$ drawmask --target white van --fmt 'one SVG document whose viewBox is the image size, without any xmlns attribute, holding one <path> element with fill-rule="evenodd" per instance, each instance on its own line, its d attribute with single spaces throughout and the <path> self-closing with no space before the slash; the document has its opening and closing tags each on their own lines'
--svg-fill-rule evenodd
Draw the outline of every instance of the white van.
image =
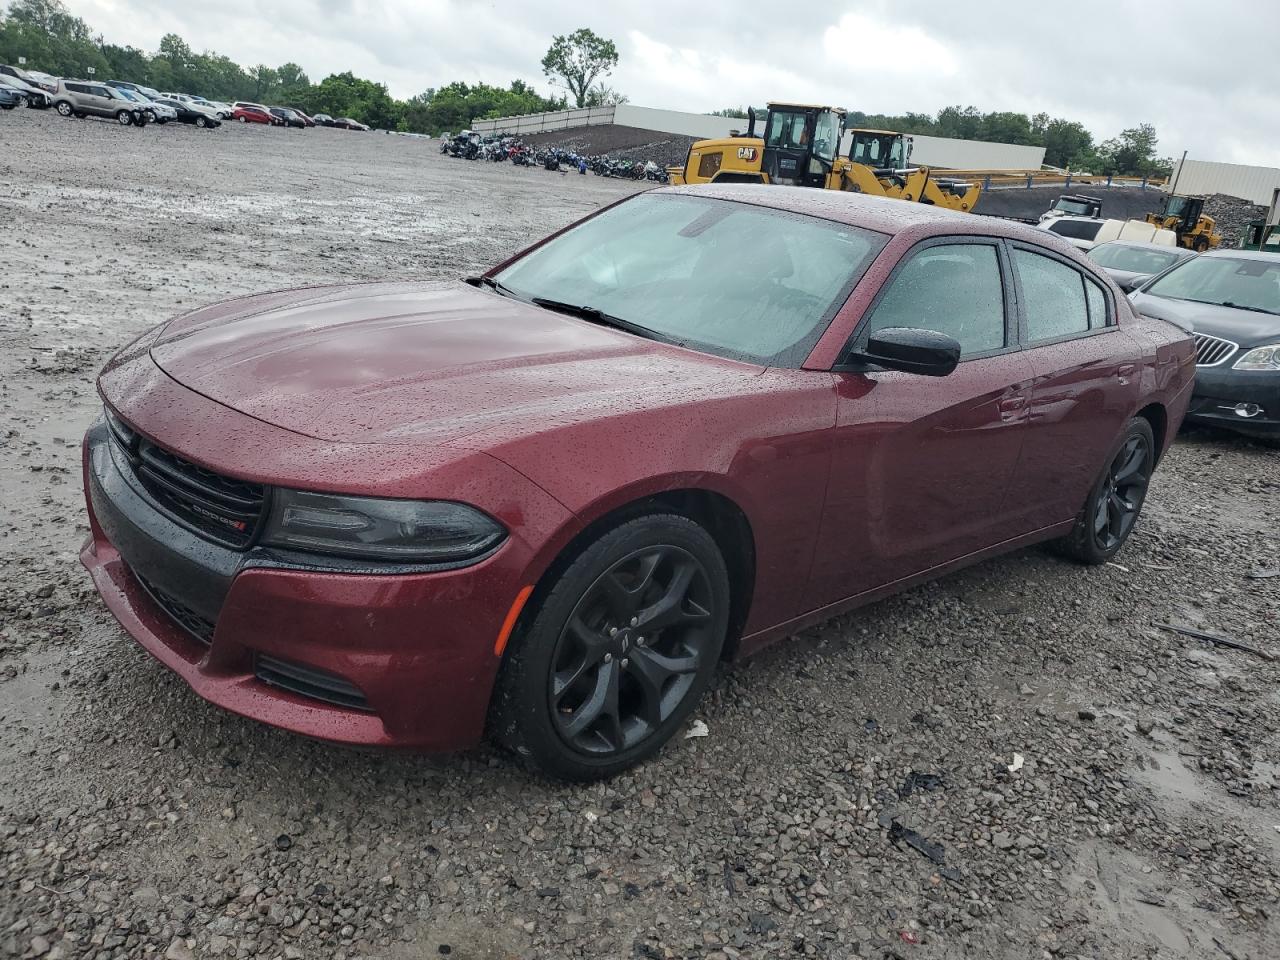
<svg viewBox="0 0 1280 960">
<path fill-rule="evenodd" d="M 1177 246 L 1177 237 L 1174 231 L 1158 227 L 1141 220 L 1100 219 L 1068 216 L 1059 216 L 1036 226 L 1040 229 L 1057 234 L 1073 245 L 1083 250 L 1088 250 L 1098 244 L 1115 240 L 1148 243 L 1163 246 Z"/>
</svg>

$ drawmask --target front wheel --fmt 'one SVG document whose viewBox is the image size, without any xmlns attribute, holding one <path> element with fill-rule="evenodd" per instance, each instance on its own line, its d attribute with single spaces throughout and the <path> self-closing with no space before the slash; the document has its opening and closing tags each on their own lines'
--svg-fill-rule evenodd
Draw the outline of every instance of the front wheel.
<svg viewBox="0 0 1280 960">
<path fill-rule="evenodd" d="M 1145 418 L 1135 418 L 1130 421 L 1089 496 L 1072 532 L 1056 544 L 1062 553 L 1084 564 L 1099 565 L 1111 560 L 1120 550 L 1132 532 L 1140 513 L 1155 465 L 1155 443 L 1152 428 Z"/>
<path fill-rule="evenodd" d="M 207 120 L 203 117 L 197 117 L 195 121 L 195 125 L 199 128 L 203 128 L 207 126 Z"/>
<path fill-rule="evenodd" d="M 726 565 L 713 538 L 700 525 L 680 515 L 649 515 L 624 523 L 590 545 L 559 575 L 534 609 L 527 613 L 500 674 L 493 709 L 494 732 L 498 740 L 540 773 L 570 781 L 592 781 L 612 776 L 652 756 L 673 736 L 696 706 L 712 676 L 724 645 L 729 616 L 730 588 Z"/>
<path fill-rule="evenodd" d="M 134 122 L 133 117 L 129 111 L 125 110 L 120 110 L 115 114 L 115 118 L 118 124 L 122 126 L 130 126 Z"/>
<path fill-rule="evenodd" d="M 56 109 L 59 114 L 64 117 L 71 117 L 74 112 L 72 105 L 66 101 L 61 101 L 56 104 Z"/>
</svg>

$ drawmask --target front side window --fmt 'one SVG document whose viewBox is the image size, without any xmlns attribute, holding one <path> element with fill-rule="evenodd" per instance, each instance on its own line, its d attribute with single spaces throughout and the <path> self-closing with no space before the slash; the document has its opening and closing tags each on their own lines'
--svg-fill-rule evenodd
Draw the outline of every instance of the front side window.
<svg viewBox="0 0 1280 960">
<path fill-rule="evenodd" d="M 934 330 L 952 337 L 960 344 L 962 358 L 1003 348 L 1006 344 L 1006 330 L 1004 292 L 996 247 L 988 244 L 967 243 L 930 246 L 913 256 L 889 281 L 890 285 L 873 309 L 859 342 L 864 343 L 871 332 L 890 327 L 902 327 Z"/>
<path fill-rule="evenodd" d="M 836 114 L 829 112 L 825 112 L 818 115 L 815 125 L 814 140 L 814 155 L 828 162 L 833 161 L 838 150 L 840 134 L 838 118 Z"/>
<path fill-rule="evenodd" d="M 1232 307 L 1265 313 L 1280 314 L 1280 261 L 1210 256 L 1202 256 L 1188 260 L 1145 289 L 1144 293 L 1175 299 Z"/>
<path fill-rule="evenodd" d="M 1028 338 L 1033 344 L 1089 331 L 1090 325 L 1084 278 L 1078 270 L 1052 258 L 1021 249 L 1014 249 L 1013 261 L 1019 277 Z"/>
<path fill-rule="evenodd" d="M 640 196 L 600 213 L 521 258 L 494 277 L 515 296 L 529 301 L 536 297 L 594 309 L 645 329 L 657 339 L 673 341 L 705 352 L 767 365 L 800 366 L 852 288 L 887 240 L 884 236 L 847 225 L 749 205 L 690 196 L 649 194 Z"/>
</svg>

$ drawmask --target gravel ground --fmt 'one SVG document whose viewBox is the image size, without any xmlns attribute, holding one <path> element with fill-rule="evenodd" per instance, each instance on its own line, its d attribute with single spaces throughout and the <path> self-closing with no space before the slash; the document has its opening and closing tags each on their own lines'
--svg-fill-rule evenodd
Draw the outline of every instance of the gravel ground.
<svg viewBox="0 0 1280 960">
<path fill-rule="evenodd" d="M 8 228 L 0 302 L 0 583 L 0 957 L 91 958 L 728 958 L 1275 958 L 1280 927 L 1280 662 L 1154 629 L 1155 621 L 1197 626 L 1280 656 L 1280 578 L 1250 577 L 1280 567 L 1280 451 L 1207 431 L 1183 435 L 1157 474 L 1144 519 L 1116 565 L 1086 570 L 1034 549 L 982 565 L 798 635 L 719 677 L 699 716 L 710 736 L 675 741 L 655 762 L 606 784 L 577 789 L 533 780 L 493 751 L 435 759 L 347 751 L 278 732 L 209 707 L 128 639 L 98 601 L 75 557 L 84 532 L 76 439 L 97 409 L 92 377 L 112 350 L 146 327 L 192 304 L 270 287 L 338 278 L 456 277 L 637 186 L 449 160 L 429 142 L 332 130 L 128 128 L 20 111 L 0 117 L 0 215 Z"/>
</svg>

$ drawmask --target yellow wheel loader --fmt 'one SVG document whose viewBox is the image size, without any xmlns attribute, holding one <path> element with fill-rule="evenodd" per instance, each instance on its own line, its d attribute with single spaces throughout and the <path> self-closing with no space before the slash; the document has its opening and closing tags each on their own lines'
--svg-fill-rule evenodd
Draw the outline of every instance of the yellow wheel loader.
<svg viewBox="0 0 1280 960">
<path fill-rule="evenodd" d="M 756 137 L 757 113 L 750 109 L 747 134 L 694 142 L 683 167 L 667 168 L 671 184 L 726 183 L 784 184 L 855 192 L 941 206 L 960 211 L 972 211 L 982 190 L 977 184 L 934 176 L 928 167 L 909 167 L 912 139 L 894 131 L 845 128 L 846 110 L 831 107 L 784 103 L 769 103 L 762 136 Z M 841 157 L 841 145 L 848 135 L 848 151 Z"/>
<path fill-rule="evenodd" d="M 1146 222 L 1156 226 L 1175 231 L 1179 246 L 1199 252 L 1218 247 L 1224 238 L 1215 231 L 1215 219 L 1202 213 L 1206 198 L 1169 195 L 1164 199 L 1160 211 L 1146 215 Z"/>
</svg>

